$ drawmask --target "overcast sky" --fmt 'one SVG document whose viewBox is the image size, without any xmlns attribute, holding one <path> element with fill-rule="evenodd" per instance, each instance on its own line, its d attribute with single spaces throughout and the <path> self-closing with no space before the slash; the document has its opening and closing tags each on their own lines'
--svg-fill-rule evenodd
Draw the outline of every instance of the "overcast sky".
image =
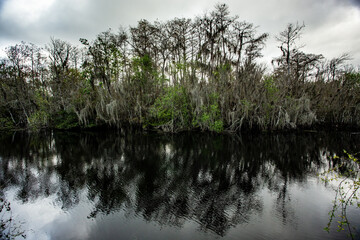
<svg viewBox="0 0 360 240">
<path fill-rule="evenodd" d="M 360 66 L 360 0 L 227 0 L 155 0 L 151 1 L 141 0 L 54 0 L 0 0 L 0 49 L 23 41 L 43 46 L 50 41 L 50 37 L 58 38 L 76 44 L 80 38 L 94 39 L 97 34 L 110 28 L 116 31 L 120 26 L 127 27 L 136 25 L 137 21 L 141 19 L 165 21 L 177 17 L 191 18 L 202 15 L 206 12 L 211 11 L 216 3 L 226 3 L 229 7 L 232 15 L 238 15 L 240 20 L 244 20 L 258 26 L 258 33 L 269 33 L 270 37 L 263 52 L 265 56 L 261 61 L 268 62 L 280 53 L 274 37 L 285 28 L 288 23 L 305 23 L 306 27 L 299 43 L 305 44 L 303 51 L 307 53 L 323 54 L 328 59 L 339 56 L 343 53 L 350 53 L 353 59 L 351 63 Z"/>
</svg>

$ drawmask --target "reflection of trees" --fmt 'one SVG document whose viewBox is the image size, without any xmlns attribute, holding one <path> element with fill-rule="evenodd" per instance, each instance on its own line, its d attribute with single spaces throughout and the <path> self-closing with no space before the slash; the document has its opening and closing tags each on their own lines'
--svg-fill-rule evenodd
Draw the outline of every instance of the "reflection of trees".
<svg viewBox="0 0 360 240">
<path fill-rule="evenodd" d="M 45 133 L 34 136 L 21 133 L 1 137 L 0 152 L 1 163 L 0 176 L 1 186 L 18 186 L 17 197 L 24 202 L 41 197 L 56 194 L 60 207 L 67 209 L 79 203 L 82 190 L 87 189 L 88 199 L 94 202 L 94 208 L 88 217 L 95 217 L 99 214 L 108 214 L 121 209 L 141 216 L 148 221 L 154 221 L 163 224 L 181 227 L 188 218 L 199 223 L 202 230 L 210 230 L 222 236 L 233 226 L 249 221 L 252 214 L 262 212 L 263 201 L 257 192 L 265 186 L 278 194 L 275 210 L 282 218 L 285 224 L 291 214 L 291 200 L 287 188 L 290 183 L 305 181 L 308 174 L 315 173 L 328 162 L 323 156 L 341 152 L 343 148 L 358 148 L 359 136 L 311 134 L 295 135 L 252 135 L 239 137 L 222 135 L 218 136 L 195 133 L 172 136 L 152 134 L 143 134 L 128 131 L 122 133 L 118 132 L 94 133 L 67 133 L 63 132 Z"/>
</svg>

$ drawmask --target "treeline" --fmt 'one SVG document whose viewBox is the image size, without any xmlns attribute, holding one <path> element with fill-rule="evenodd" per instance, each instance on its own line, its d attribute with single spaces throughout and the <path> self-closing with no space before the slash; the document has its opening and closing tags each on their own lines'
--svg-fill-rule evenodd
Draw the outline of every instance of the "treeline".
<svg viewBox="0 0 360 240">
<path fill-rule="evenodd" d="M 65 129 L 74 127 L 137 125 L 143 128 L 174 132 L 193 129 L 216 131 L 239 131 L 243 129 L 273 130 L 315 126 L 314 124 L 360 126 L 360 73 L 344 65 L 349 58 L 346 54 L 328 61 L 321 55 L 304 53 L 296 44 L 305 25 L 289 24 L 284 31 L 277 35 L 281 55 L 272 61 L 274 69 L 271 74 L 265 74 L 265 67 L 257 61 L 269 35 L 265 33 L 259 34 L 253 24 L 238 20 L 237 16 L 230 16 L 228 8 L 225 4 L 217 4 L 212 12 L 193 19 L 178 18 L 165 22 L 150 22 L 141 19 L 135 27 L 114 33 L 110 30 L 100 33 L 94 40 L 80 39 L 82 46 L 78 47 L 59 39 L 52 39 L 43 49 L 33 44 L 22 43 L 6 48 L 7 58 L 0 61 L 0 129 L 26 128 L 37 129 L 49 127 Z"/>
</svg>

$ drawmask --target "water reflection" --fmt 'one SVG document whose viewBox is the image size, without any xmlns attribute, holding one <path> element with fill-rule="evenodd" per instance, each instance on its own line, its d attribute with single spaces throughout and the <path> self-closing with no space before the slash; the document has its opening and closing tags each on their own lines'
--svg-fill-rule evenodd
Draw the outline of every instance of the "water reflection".
<svg viewBox="0 0 360 240">
<path fill-rule="evenodd" d="M 130 215 L 140 216 L 146 221 L 166 226 L 182 227 L 189 220 L 197 222 L 203 232 L 210 231 L 224 237 L 232 227 L 250 222 L 251 217 L 264 211 L 264 199 L 262 190 L 266 188 L 276 195 L 273 210 L 284 224 L 293 223 L 295 216 L 288 187 L 292 183 L 305 183 L 309 175 L 314 175 L 333 164 L 327 157 L 336 153 L 340 154 L 345 147 L 349 152 L 359 151 L 360 135 L 342 134 L 331 135 L 322 133 L 297 135 L 293 134 L 232 136 L 220 135 L 209 135 L 202 133 L 193 133 L 174 135 L 142 134 L 133 130 L 95 133 L 80 133 L 58 132 L 36 134 L 16 133 L 12 135 L 2 135 L 0 141 L 0 184 L 5 189 L 17 186 L 16 198 L 23 203 L 56 195 L 56 204 L 65 211 L 81 204 L 81 193 L 86 189 L 87 199 L 93 203 L 93 208 L 87 216 L 90 220 L 100 215 L 107 215 L 121 210 Z"/>
</svg>

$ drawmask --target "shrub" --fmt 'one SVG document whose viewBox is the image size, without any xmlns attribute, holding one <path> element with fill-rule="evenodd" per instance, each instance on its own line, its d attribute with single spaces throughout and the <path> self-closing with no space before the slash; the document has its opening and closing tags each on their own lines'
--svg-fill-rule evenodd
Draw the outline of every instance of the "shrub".
<svg viewBox="0 0 360 240">
<path fill-rule="evenodd" d="M 184 87 L 176 86 L 166 88 L 163 94 L 155 100 L 155 102 L 150 109 L 150 113 L 149 120 L 147 121 L 150 125 L 161 128 L 168 131 L 172 131 L 172 132 L 184 129 L 187 129 L 191 127 L 192 112 L 190 104 L 189 98 Z"/>
<path fill-rule="evenodd" d="M 219 97 L 219 95 L 215 93 L 209 95 L 209 102 L 203 106 L 202 105 L 201 111 L 198 117 L 196 117 L 193 121 L 193 126 L 195 127 L 199 127 L 203 130 L 208 130 L 217 132 L 221 132 L 224 130 L 223 121 L 221 118 L 221 114 L 218 101 Z"/>
<path fill-rule="evenodd" d="M 49 118 L 49 114 L 46 112 L 42 110 L 39 110 L 32 114 L 29 118 L 29 126 L 31 130 L 38 130 L 42 128 L 44 128 L 48 126 Z"/>
<path fill-rule="evenodd" d="M 62 111 L 55 113 L 52 117 L 52 126 L 57 129 L 70 129 L 80 127 L 77 115 L 73 112 Z"/>
</svg>

